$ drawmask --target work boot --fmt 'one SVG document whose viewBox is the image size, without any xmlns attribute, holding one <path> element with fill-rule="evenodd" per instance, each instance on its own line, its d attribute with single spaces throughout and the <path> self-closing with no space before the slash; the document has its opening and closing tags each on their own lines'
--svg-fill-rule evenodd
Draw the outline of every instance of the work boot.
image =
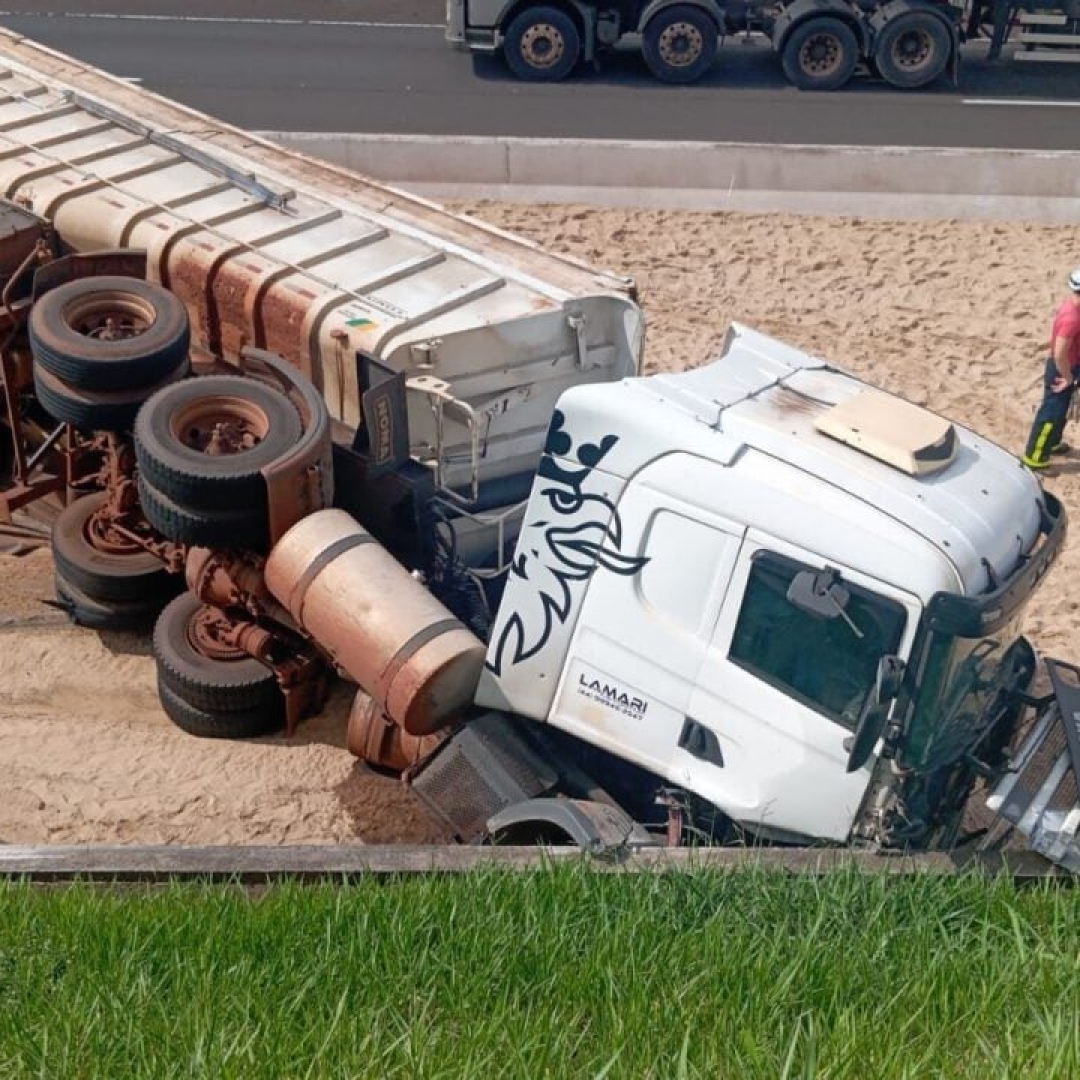
<svg viewBox="0 0 1080 1080">
<path fill-rule="evenodd" d="M 1056 477 L 1060 475 L 1060 470 L 1048 462 L 1038 462 L 1025 456 L 1021 458 L 1022 464 L 1034 474 L 1040 477 Z"/>
<path fill-rule="evenodd" d="M 1057 456 L 1066 455 L 1070 453 L 1072 449 L 1070 444 L 1064 441 L 1061 441 L 1049 449 L 1048 454 Z"/>
</svg>

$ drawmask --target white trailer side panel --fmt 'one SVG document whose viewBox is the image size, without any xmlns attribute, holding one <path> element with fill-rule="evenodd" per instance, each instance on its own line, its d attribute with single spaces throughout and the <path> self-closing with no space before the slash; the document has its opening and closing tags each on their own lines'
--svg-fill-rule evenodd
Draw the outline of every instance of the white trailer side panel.
<svg viewBox="0 0 1080 1080">
<path fill-rule="evenodd" d="M 570 385 L 623 378 L 639 369 L 644 326 L 631 281 L 552 254 L 465 216 L 262 140 L 0 29 L 0 192 L 54 221 L 63 240 L 76 250 L 123 246 L 147 250 L 150 276 L 176 292 L 190 309 L 195 347 L 230 360 L 247 344 L 277 351 L 308 374 L 322 390 L 335 418 L 354 428 L 361 418 L 356 350 L 365 350 L 393 370 L 445 381 L 447 391 L 479 416 L 482 480 L 533 467 L 556 399 Z M 464 483 L 469 474 L 467 428 L 448 419 L 442 437 L 449 484 Z M 411 393 L 409 409 L 413 453 L 429 460 L 437 437 L 430 401 Z"/>
</svg>

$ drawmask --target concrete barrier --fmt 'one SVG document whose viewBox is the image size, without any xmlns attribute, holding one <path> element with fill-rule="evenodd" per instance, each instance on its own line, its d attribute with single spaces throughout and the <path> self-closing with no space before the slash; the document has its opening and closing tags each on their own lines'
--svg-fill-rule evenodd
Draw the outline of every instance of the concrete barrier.
<svg viewBox="0 0 1080 1080">
<path fill-rule="evenodd" d="M 593 204 L 793 212 L 915 218 L 975 218 L 1080 223 L 1080 152 L 995 150 L 642 141 L 497 138 L 299 133 L 266 133 L 288 147 L 350 168 L 376 179 L 438 198 L 490 198 L 515 201 L 579 201 Z"/>
</svg>

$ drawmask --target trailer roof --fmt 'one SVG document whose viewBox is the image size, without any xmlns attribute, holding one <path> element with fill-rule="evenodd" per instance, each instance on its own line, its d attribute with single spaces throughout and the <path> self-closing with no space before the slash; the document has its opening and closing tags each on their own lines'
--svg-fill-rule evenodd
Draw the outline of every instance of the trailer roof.
<svg viewBox="0 0 1080 1080">
<path fill-rule="evenodd" d="M 362 354 L 409 380 L 408 421 L 412 455 L 419 461 L 445 466 L 445 483 L 455 488 L 534 468 L 555 401 L 567 386 L 620 379 L 639 370 L 644 318 L 634 299 L 634 282 L 551 252 L 466 216 L 252 135 L 0 29 L 0 191 L 52 222 L 63 241 L 78 251 L 127 246 L 147 253 L 148 276 L 176 292 L 188 309 L 195 349 L 231 361 L 248 345 L 275 351 L 312 378 L 335 418 L 351 429 L 362 424 Z M 445 404 L 451 409 L 445 425 L 436 411 Z"/>
<path fill-rule="evenodd" d="M 176 152 L 197 163 L 199 153 L 233 166 L 237 175 L 250 181 L 248 191 L 259 197 L 260 180 L 266 193 L 290 195 L 288 184 L 297 184 L 296 193 L 312 185 L 326 198 L 343 200 L 349 212 L 395 224 L 405 231 L 420 230 L 426 241 L 498 269 L 501 275 L 554 300 L 606 291 L 625 295 L 634 289 L 632 280 L 596 268 L 567 256 L 555 254 L 495 227 L 338 166 L 303 155 L 170 100 L 9 31 L 0 28 L 0 133 L 7 158 L 16 146 L 49 150 L 52 158 L 76 160 L 106 129 L 92 111 L 96 104 L 114 112 L 109 119 L 117 129 L 127 119 L 137 119 L 150 131 L 164 135 Z M 80 162 L 81 169 L 94 172 L 93 159 Z M 74 145 L 77 138 L 90 139 L 91 144 Z M 110 133 L 114 139 L 123 137 L 119 130 Z M 281 207 L 288 213 L 288 197 Z"/>
</svg>

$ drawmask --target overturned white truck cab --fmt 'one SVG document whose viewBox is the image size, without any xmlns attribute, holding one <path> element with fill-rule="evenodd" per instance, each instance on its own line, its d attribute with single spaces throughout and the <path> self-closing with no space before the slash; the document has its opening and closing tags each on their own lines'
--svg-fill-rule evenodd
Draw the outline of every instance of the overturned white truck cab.
<svg viewBox="0 0 1080 1080">
<path fill-rule="evenodd" d="M 58 599 L 77 622 L 101 628 L 152 624 L 162 708 L 184 730 L 203 736 L 254 736 L 293 725 L 320 707 L 333 673 L 359 683 L 349 745 L 370 764 L 397 772 L 457 838 L 613 844 L 737 838 L 941 848 L 957 844 L 976 783 L 992 788 L 991 803 L 1057 861 L 1076 868 L 1076 669 L 1048 662 L 1054 693 L 1030 697 L 1037 659 L 1021 633 L 1022 612 L 1064 540 L 1064 510 L 1004 449 L 776 341 L 736 326 L 716 361 L 688 373 L 637 378 L 644 324 L 631 284 L 357 176 L 280 149 L 0 30 L 0 217 L 7 226 L 0 250 L 3 410 L 0 517 L 43 495 L 63 497 L 52 535 Z"/>
<path fill-rule="evenodd" d="M 580 808 L 542 798 L 560 783 L 561 763 L 583 768 L 638 819 L 658 824 L 675 811 L 699 833 L 734 825 L 753 836 L 788 842 L 865 841 L 888 847 L 950 847 L 962 836 L 964 810 L 976 782 L 1005 778 L 1013 817 L 1037 834 L 1077 801 L 1058 701 L 1029 697 L 1036 656 L 1020 632 L 1024 608 L 1063 543 L 1063 508 L 1007 451 L 968 431 L 768 337 L 734 326 L 719 359 L 696 370 L 568 391 L 558 404 L 492 635 L 476 700 L 490 711 L 482 739 L 466 730 L 414 776 L 414 787 L 463 836 L 494 830 L 517 839 L 558 826 L 587 843 L 591 828 Z M 1025 748 L 1026 777 L 1012 771 L 1007 756 L 1031 707 L 1039 713 L 1042 760 Z M 522 726 L 497 719 L 502 713 L 541 722 L 544 752 L 533 759 L 520 748 Z M 448 794 L 444 773 L 461 773 L 464 759 L 475 778 L 472 803 Z"/>
</svg>

